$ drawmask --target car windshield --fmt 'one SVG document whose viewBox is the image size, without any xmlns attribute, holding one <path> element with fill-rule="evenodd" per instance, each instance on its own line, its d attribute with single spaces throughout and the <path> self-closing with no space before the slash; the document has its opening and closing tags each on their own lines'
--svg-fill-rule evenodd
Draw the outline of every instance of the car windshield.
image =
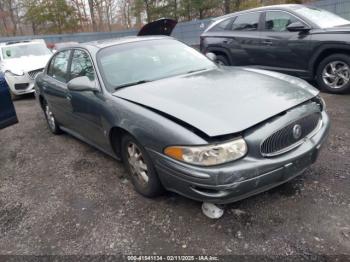
<svg viewBox="0 0 350 262">
<path fill-rule="evenodd" d="M 339 16 L 325 10 L 315 8 L 307 7 L 303 7 L 296 9 L 295 12 L 307 18 L 317 25 L 321 28 L 329 28 L 333 27 L 346 25 L 350 24 L 350 21 L 343 18 Z"/>
<path fill-rule="evenodd" d="M 19 58 L 25 56 L 36 56 L 49 55 L 51 54 L 45 44 L 41 43 L 37 43 L 33 44 L 25 44 L 13 45 L 2 47 L 2 53 L 3 59 L 8 59 Z"/>
<path fill-rule="evenodd" d="M 213 62 L 192 48 L 182 43 L 175 40 L 165 39 L 167 40 L 158 40 L 140 41 L 132 43 L 122 44 L 109 47 L 102 49 L 98 54 L 98 64 L 106 86 L 111 91 L 115 90 L 119 88 L 143 83 L 173 76 L 209 69 L 217 67 Z"/>
</svg>

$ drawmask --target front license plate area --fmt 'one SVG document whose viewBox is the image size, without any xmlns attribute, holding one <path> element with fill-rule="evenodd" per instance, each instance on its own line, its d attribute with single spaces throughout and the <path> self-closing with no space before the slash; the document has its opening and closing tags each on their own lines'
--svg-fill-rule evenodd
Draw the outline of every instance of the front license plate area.
<svg viewBox="0 0 350 262">
<path fill-rule="evenodd" d="M 290 164 L 288 164 L 285 166 L 285 170 L 284 175 L 285 175 L 285 179 L 289 177 L 297 174 L 304 170 L 306 168 L 310 166 L 314 161 L 315 155 L 317 156 L 317 150 L 315 150 L 305 155 L 304 155 L 296 160 Z"/>
</svg>

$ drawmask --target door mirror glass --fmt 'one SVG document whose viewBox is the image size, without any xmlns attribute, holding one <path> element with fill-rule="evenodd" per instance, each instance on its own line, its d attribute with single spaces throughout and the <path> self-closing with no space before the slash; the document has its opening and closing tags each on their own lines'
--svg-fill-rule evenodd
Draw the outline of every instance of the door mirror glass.
<svg viewBox="0 0 350 262">
<path fill-rule="evenodd" d="M 77 77 L 68 82 L 67 86 L 69 90 L 74 91 L 93 91 L 91 92 L 99 91 L 99 89 L 96 85 L 96 81 L 92 80 L 91 80 L 86 76 L 80 76 L 82 77 Z"/>
<path fill-rule="evenodd" d="M 296 22 L 294 22 L 287 26 L 287 30 L 291 32 L 295 32 L 308 31 L 312 28 L 310 28 L 304 24 L 298 21 Z"/>
<path fill-rule="evenodd" d="M 207 52 L 209 53 L 206 53 L 206 57 L 211 60 L 211 61 L 216 62 L 216 58 L 217 58 L 215 54 L 211 52 Z"/>
</svg>

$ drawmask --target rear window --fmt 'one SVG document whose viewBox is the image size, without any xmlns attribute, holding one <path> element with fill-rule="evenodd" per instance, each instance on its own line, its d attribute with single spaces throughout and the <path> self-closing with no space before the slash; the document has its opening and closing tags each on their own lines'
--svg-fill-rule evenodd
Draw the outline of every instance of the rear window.
<svg viewBox="0 0 350 262">
<path fill-rule="evenodd" d="M 233 18 L 228 18 L 214 26 L 210 31 L 220 31 L 229 30 L 229 26 L 231 25 L 233 20 L 235 19 Z"/>
</svg>

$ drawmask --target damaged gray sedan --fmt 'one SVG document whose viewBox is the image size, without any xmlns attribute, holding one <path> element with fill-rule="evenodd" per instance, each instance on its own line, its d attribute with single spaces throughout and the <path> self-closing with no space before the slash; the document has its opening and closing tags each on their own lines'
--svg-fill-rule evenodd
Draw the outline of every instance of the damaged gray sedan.
<svg viewBox="0 0 350 262">
<path fill-rule="evenodd" d="M 55 134 L 64 131 L 124 162 L 136 191 L 147 197 L 154 197 L 167 190 L 173 191 L 192 199 L 214 203 L 230 203 L 253 195 L 284 183 L 299 175 L 316 160 L 319 150 L 327 135 L 330 126 L 324 103 L 316 89 L 303 80 L 277 73 L 255 69 L 235 67 L 231 68 L 220 67 L 197 51 L 169 37 L 132 37 L 107 41 L 82 44 L 61 50 L 52 57 L 44 72 L 36 78 L 36 95 L 46 117 L 50 130 Z"/>
</svg>

